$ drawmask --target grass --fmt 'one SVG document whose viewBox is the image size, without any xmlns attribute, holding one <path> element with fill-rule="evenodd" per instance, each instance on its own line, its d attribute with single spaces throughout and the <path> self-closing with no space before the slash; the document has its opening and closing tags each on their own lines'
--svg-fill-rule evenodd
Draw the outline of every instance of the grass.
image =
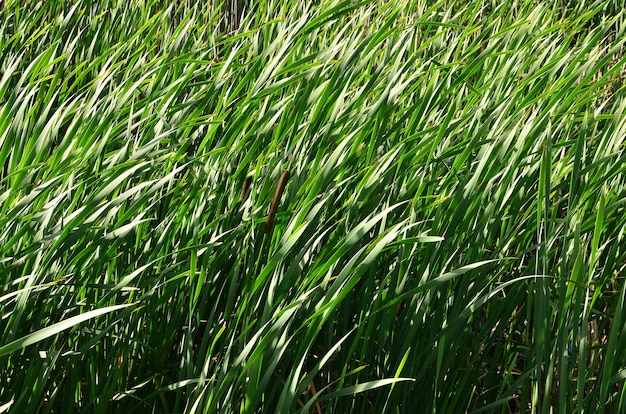
<svg viewBox="0 0 626 414">
<path fill-rule="evenodd" d="M 378 412 L 525 412 L 542 413 L 623 412 L 626 408 L 625 239 L 625 18 L 622 1 L 553 2 L 507 1 L 275 1 L 246 3 L 139 1 L 6 1 L 0 5 L 0 333 L 0 412 L 31 413 Z"/>
</svg>

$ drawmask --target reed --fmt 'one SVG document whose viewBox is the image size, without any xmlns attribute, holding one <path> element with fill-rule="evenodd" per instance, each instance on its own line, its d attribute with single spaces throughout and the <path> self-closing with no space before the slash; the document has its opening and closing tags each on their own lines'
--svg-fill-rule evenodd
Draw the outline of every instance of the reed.
<svg viewBox="0 0 626 414">
<path fill-rule="evenodd" d="M 624 1 L 309 1 L 219 2 L 177 1 L 11 1 L 0 8 L 0 413 L 249 413 L 264 412 L 337 413 L 624 412 L 626 368 L 625 285 L 625 68 Z"/>
</svg>

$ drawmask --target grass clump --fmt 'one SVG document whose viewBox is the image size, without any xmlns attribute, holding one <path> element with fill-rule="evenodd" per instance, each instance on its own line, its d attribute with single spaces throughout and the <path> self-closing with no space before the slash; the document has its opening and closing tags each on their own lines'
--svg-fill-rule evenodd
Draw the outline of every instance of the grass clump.
<svg viewBox="0 0 626 414">
<path fill-rule="evenodd" d="M 624 210 L 625 182 L 624 16 L 621 1 L 572 2 L 348 1 L 300 2 L 87 2 L 6 1 L 0 8 L 0 308 L 0 412 L 32 413 L 83 412 L 416 412 L 623 412 L 626 369 Z"/>
</svg>

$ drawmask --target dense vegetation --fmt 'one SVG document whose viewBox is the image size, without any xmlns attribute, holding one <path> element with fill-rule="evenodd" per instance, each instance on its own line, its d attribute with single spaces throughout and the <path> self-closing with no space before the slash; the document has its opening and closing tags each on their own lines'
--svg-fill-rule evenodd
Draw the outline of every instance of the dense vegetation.
<svg viewBox="0 0 626 414">
<path fill-rule="evenodd" d="M 473 412 L 626 412 L 626 336 L 625 147 L 626 123 L 624 90 L 626 26 L 621 1 L 340 1 L 213 2 L 209 1 L 4 1 L 0 7 L 0 412 L 29 413 L 397 412 L 450 413 Z"/>
</svg>

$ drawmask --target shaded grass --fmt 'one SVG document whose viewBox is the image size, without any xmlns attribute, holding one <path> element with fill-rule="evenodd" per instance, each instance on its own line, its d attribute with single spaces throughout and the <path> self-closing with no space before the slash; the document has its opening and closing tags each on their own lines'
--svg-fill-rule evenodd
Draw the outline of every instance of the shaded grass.
<svg viewBox="0 0 626 414">
<path fill-rule="evenodd" d="M 0 250 L 2 341 L 0 345 L 0 411 L 24 412 L 233 412 L 477 412 L 620 411 L 624 403 L 624 225 L 624 18 L 618 3 L 562 3 L 352 2 L 271 2 L 225 15 L 220 4 L 152 2 L 49 3 L 28 4 L 12 1 L 2 8 L 0 100 Z M 290 177 L 283 189 L 279 183 L 286 169 Z"/>
</svg>

